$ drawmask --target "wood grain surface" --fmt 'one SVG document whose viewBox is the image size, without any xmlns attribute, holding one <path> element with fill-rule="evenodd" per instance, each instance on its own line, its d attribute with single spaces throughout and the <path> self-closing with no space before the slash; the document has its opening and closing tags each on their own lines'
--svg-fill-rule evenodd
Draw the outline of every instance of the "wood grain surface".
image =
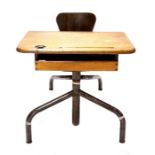
<svg viewBox="0 0 155 155">
<path fill-rule="evenodd" d="M 25 36 L 19 44 L 17 48 L 17 51 L 25 53 L 42 53 L 47 54 L 45 53 L 52 54 L 102 54 L 127 54 L 132 53 L 136 50 L 126 35 L 122 32 L 69 32 L 59 32 L 39 31 L 29 31 Z M 36 48 L 37 45 L 43 45 L 46 47 L 42 48 Z"/>
<path fill-rule="evenodd" d="M 37 70 L 52 71 L 50 70 L 61 71 L 117 71 L 118 66 L 118 62 L 116 61 L 36 61 L 35 64 L 35 69 Z"/>
</svg>

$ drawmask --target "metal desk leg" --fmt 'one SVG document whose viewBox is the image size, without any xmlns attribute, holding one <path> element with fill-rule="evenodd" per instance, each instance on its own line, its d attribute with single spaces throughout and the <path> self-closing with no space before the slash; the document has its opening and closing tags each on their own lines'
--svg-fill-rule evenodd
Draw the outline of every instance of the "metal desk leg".
<svg viewBox="0 0 155 155">
<path fill-rule="evenodd" d="M 72 121 L 73 125 L 79 125 L 80 110 L 80 72 L 73 72 L 72 81 L 73 79 L 73 100 L 72 115 Z"/>
<path fill-rule="evenodd" d="M 85 98 L 97 104 L 98 105 L 99 105 L 112 112 L 118 116 L 120 121 L 120 132 L 119 139 L 120 143 L 124 143 L 125 141 L 125 131 L 126 123 L 125 118 L 122 112 L 116 108 L 103 101 L 102 101 L 91 95 L 81 90 L 80 91 L 80 95 Z"/>
<path fill-rule="evenodd" d="M 31 143 L 32 141 L 31 126 L 31 122 L 33 118 L 36 114 L 49 108 L 67 99 L 72 96 L 73 92 L 74 91 L 71 91 L 54 99 L 36 108 L 29 113 L 26 119 L 26 141 L 27 143 Z"/>
</svg>

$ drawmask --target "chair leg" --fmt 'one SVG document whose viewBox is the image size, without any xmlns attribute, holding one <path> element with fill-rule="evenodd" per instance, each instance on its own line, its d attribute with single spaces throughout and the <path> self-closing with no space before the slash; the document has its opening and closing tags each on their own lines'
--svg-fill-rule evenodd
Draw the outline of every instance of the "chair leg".
<svg viewBox="0 0 155 155">
<path fill-rule="evenodd" d="M 84 80 L 88 80 L 97 79 L 98 81 L 98 90 L 102 90 L 102 80 L 100 76 L 98 75 L 81 75 L 81 79 Z"/>
<path fill-rule="evenodd" d="M 97 104 L 98 105 L 99 105 L 112 112 L 118 116 L 120 121 L 120 128 L 119 141 L 120 143 L 124 143 L 125 141 L 125 136 L 126 122 L 125 118 L 122 112 L 118 109 L 112 106 L 105 102 L 100 100 L 93 96 L 81 90 L 80 91 L 80 95 L 85 98 Z"/>
<path fill-rule="evenodd" d="M 63 101 L 67 99 L 73 95 L 73 91 L 71 91 L 54 99 L 36 108 L 29 113 L 26 119 L 26 141 L 27 143 L 31 143 L 32 141 L 31 125 L 31 122 L 34 116 L 40 112 L 45 110 Z"/>
<path fill-rule="evenodd" d="M 72 80 L 72 76 L 70 75 L 55 75 L 51 76 L 49 83 L 49 90 L 53 90 L 53 86 L 54 80 L 58 79 L 62 80 L 60 79 L 65 80 Z"/>
<path fill-rule="evenodd" d="M 73 101 L 72 105 L 73 103 L 72 110 L 72 121 L 73 125 L 79 125 L 80 113 L 80 72 L 73 72 L 73 76 L 72 78 L 73 82 L 72 86 L 73 84 Z"/>
</svg>

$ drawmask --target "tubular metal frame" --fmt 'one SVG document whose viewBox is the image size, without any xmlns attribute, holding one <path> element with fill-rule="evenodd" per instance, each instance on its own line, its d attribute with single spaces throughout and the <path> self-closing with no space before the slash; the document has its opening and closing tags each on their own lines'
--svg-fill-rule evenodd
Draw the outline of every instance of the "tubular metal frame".
<svg viewBox="0 0 155 155">
<path fill-rule="evenodd" d="M 49 83 L 49 90 L 53 90 L 54 89 L 53 86 L 54 84 L 54 80 L 72 80 L 72 75 L 54 75 L 52 76 L 51 77 Z M 94 80 L 92 79 L 98 80 L 98 90 L 102 90 L 103 89 L 102 84 L 102 80 L 100 76 L 98 75 L 81 75 L 80 79 L 83 80 Z"/>
<path fill-rule="evenodd" d="M 40 112 L 41 112 L 63 101 L 71 97 L 72 97 L 72 121 L 73 125 L 79 125 L 80 115 L 80 96 L 81 96 L 94 103 L 110 111 L 118 116 L 120 123 L 120 124 L 119 142 L 122 143 L 126 142 L 125 141 L 125 138 L 126 122 L 125 118 L 123 114 L 120 110 L 101 100 L 81 90 L 80 89 L 80 81 L 81 77 L 80 72 L 73 72 L 73 76 L 69 76 L 69 79 L 72 78 L 72 82 L 73 90 L 54 99 L 36 108 L 29 113 L 26 119 L 26 142 L 31 144 L 32 140 L 31 123 L 34 116 Z M 66 76 L 64 77 L 66 78 Z M 67 77 L 68 79 L 68 75 Z"/>
</svg>

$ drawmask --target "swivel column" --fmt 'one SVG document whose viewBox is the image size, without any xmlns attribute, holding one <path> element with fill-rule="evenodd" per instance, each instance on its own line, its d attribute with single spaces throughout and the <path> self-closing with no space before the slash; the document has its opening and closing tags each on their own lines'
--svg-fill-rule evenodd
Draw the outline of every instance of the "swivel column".
<svg viewBox="0 0 155 155">
<path fill-rule="evenodd" d="M 72 121 L 73 125 L 77 125 L 79 124 L 80 114 L 80 79 L 81 75 L 80 77 L 80 72 L 73 72 L 72 78 L 73 82 L 72 87 L 73 85 L 73 101 L 72 105 L 73 103 L 72 112 Z"/>
</svg>

